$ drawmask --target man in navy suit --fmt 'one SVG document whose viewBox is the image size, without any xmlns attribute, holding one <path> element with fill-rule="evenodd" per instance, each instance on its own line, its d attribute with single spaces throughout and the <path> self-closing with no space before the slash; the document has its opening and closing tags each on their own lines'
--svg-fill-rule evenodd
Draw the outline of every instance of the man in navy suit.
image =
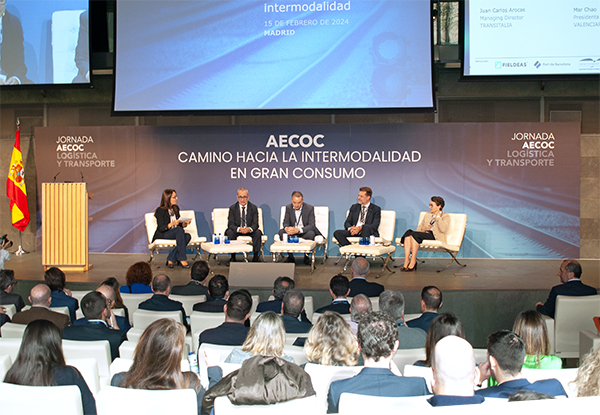
<svg viewBox="0 0 600 415">
<path fill-rule="evenodd" d="M 214 276 L 209 282 L 208 287 L 210 298 L 208 301 L 194 304 L 193 311 L 208 312 L 223 312 L 229 293 L 229 289 L 228 282 L 225 276 L 219 274 Z"/>
<path fill-rule="evenodd" d="M 419 328 L 427 332 L 432 321 L 437 316 L 439 308 L 443 305 L 441 292 L 436 286 L 427 286 L 422 289 L 421 296 L 421 303 L 420 307 L 422 314 L 420 317 L 406 322 L 407 327 Z"/>
<path fill-rule="evenodd" d="M 300 316 L 304 308 L 304 295 L 298 290 L 292 288 L 284 297 L 282 304 L 281 316 L 285 327 L 286 333 L 308 333 L 312 327 L 312 323 L 300 320 Z"/>
<path fill-rule="evenodd" d="M 358 346 L 364 358 L 364 368 L 355 377 L 335 381 L 331 383 L 328 395 L 328 413 L 338 413 L 339 400 L 342 393 L 351 393 L 369 396 L 398 397 L 421 396 L 429 394 L 425 380 L 420 377 L 405 377 L 401 375 L 398 369 L 393 363 L 393 357 L 398 348 L 398 341 L 395 321 L 386 313 L 374 312 L 365 315 L 360 321 L 358 329 Z"/>
<path fill-rule="evenodd" d="M 527 380 L 522 378 L 521 373 L 522 366 L 526 355 L 524 343 L 516 334 L 507 330 L 501 330 L 489 336 L 487 345 L 488 355 L 488 360 L 479 366 L 481 373 L 481 378 L 484 379 L 492 375 L 498 381 L 498 385 L 482 389 L 475 392 L 479 396 L 499 398 L 508 398 L 518 391 L 523 390 L 542 393 L 553 396 L 566 396 L 564 389 L 559 381 L 555 379 L 549 379 L 541 380 L 531 383 Z"/>
<path fill-rule="evenodd" d="M 209 291 L 206 286 L 208 282 L 207 276 L 210 272 L 210 268 L 207 261 L 199 260 L 192 264 L 190 272 L 191 279 L 187 285 L 175 286 L 172 287 L 171 294 L 176 295 L 205 295 L 209 298 Z"/>
<path fill-rule="evenodd" d="M 186 313 L 182 303 L 168 298 L 171 291 L 171 280 L 167 275 L 159 274 L 154 277 L 152 281 L 152 288 L 154 295 L 150 298 L 140 303 L 138 307 L 140 310 L 159 311 L 180 311 L 182 315 L 182 321 L 188 332 L 190 331 L 190 327 L 187 321 Z"/>
<path fill-rule="evenodd" d="M 358 197 L 358 203 L 351 206 L 348 215 L 344 224 L 344 229 L 334 231 L 334 236 L 341 246 L 349 245 L 350 243 L 347 238 L 350 236 L 363 237 L 369 237 L 372 235 L 379 236 L 378 230 L 381 218 L 381 208 L 371 202 L 372 192 L 371 188 L 367 187 L 360 187 Z"/>
<path fill-rule="evenodd" d="M 228 227 L 225 233 L 231 240 L 236 240 L 238 236 L 244 235 L 251 236 L 253 247 L 253 262 L 259 262 L 259 252 L 261 249 L 261 241 L 262 233 L 259 228 L 258 207 L 249 201 L 249 197 L 248 190 L 244 188 L 240 188 L 237 192 L 237 198 L 238 202 L 230 206 L 228 217 Z M 231 262 L 236 260 L 235 252 L 231 256 Z"/>
<path fill-rule="evenodd" d="M 283 223 L 283 228 L 279 230 L 279 234 L 280 240 L 283 240 L 283 234 L 290 236 L 296 235 L 303 239 L 314 240 L 316 235 L 321 235 L 316 226 L 314 206 L 304 203 L 303 194 L 299 191 L 292 192 L 292 203 L 286 206 Z M 295 263 L 293 253 L 289 253 L 288 258 L 285 262 L 290 262 Z M 310 260 L 308 254 L 304 254 L 304 264 L 309 266 Z"/>
<path fill-rule="evenodd" d="M 349 296 L 354 297 L 359 294 L 363 294 L 369 297 L 378 297 L 385 289 L 383 285 L 373 282 L 368 282 L 366 279 L 370 271 L 370 266 L 368 261 L 365 258 L 359 257 L 352 262 L 351 273 L 352 279 L 349 284 L 350 288 Z"/>
<path fill-rule="evenodd" d="M 230 295 L 224 308 L 225 314 L 225 322 L 214 328 L 204 330 L 199 336 L 199 346 L 203 343 L 226 345 L 241 346 L 244 342 L 250 329 L 244 325 L 250 314 L 252 302 L 251 296 L 243 290 L 237 290 Z"/>
<path fill-rule="evenodd" d="M 350 314 L 350 305 L 347 299 L 347 297 L 350 291 L 349 282 L 346 276 L 339 274 L 331 278 L 329 291 L 333 299 L 332 303 L 316 310 L 316 313 L 323 313 L 326 311 L 334 311 L 340 314 Z"/>
<path fill-rule="evenodd" d="M 51 290 L 51 307 L 67 307 L 69 311 L 69 315 L 72 323 L 76 320 L 76 310 L 79 309 L 79 304 L 77 299 L 71 296 L 71 292 L 66 287 L 66 277 L 63 271 L 56 267 L 51 267 L 45 272 L 44 277 L 46 283 Z"/>
<path fill-rule="evenodd" d="M 115 294 L 113 288 L 107 285 L 101 285 L 94 291 L 96 291 L 104 295 L 107 300 L 107 307 L 110 313 L 110 323 L 111 328 L 120 330 L 127 333 L 131 327 L 130 323 L 126 317 L 118 316 L 114 314 L 113 309 L 115 302 Z M 87 319 L 84 317 L 73 322 L 73 325 L 84 325 L 88 323 Z"/>
<path fill-rule="evenodd" d="M 556 299 L 557 295 L 574 296 L 582 296 L 597 295 L 597 291 L 596 288 L 583 284 L 580 279 L 582 272 L 581 264 L 574 260 L 564 260 L 559 269 L 558 275 L 562 283 L 562 284 L 552 287 L 545 304 L 540 302 L 536 303 L 536 310 L 542 314 L 544 314 L 554 318 L 555 313 Z"/>
</svg>

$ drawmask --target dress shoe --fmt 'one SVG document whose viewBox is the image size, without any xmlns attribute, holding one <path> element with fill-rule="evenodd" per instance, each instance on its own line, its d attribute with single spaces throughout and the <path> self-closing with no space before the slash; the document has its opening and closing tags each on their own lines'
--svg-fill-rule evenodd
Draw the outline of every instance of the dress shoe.
<svg viewBox="0 0 600 415">
<path fill-rule="evenodd" d="M 305 254 L 304 257 L 303 261 L 305 265 L 310 265 L 311 263 L 311 258 L 310 256 Z"/>
<path fill-rule="evenodd" d="M 236 262 L 236 254 L 231 254 L 230 262 Z"/>
<path fill-rule="evenodd" d="M 167 261 L 166 264 L 167 267 L 170 268 L 174 268 L 174 266 L 173 262 L 169 261 Z"/>
<path fill-rule="evenodd" d="M 187 263 L 184 265 L 183 263 L 179 262 L 179 264 L 182 268 L 187 269 L 191 268 L 190 267 L 189 263 Z"/>
<path fill-rule="evenodd" d="M 287 263 L 295 263 L 295 259 L 293 255 L 288 255 L 288 256 L 285 260 L 284 262 Z"/>
</svg>

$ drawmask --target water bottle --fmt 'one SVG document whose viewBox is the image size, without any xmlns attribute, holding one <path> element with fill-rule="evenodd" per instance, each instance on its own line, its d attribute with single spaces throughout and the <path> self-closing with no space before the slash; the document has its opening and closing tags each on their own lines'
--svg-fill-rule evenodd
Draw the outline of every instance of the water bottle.
<svg viewBox="0 0 600 415">
<path fill-rule="evenodd" d="M 195 353 L 191 352 L 190 352 L 188 356 L 188 361 L 190 366 L 190 370 L 194 373 L 198 374 L 199 372 L 198 362 Z"/>
<path fill-rule="evenodd" d="M 283 243 L 288 243 L 288 235 L 289 234 L 285 233 L 283 235 Z"/>
<path fill-rule="evenodd" d="M 218 235 L 218 240 L 219 242 L 218 241 L 219 244 L 223 242 L 222 235 L 220 232 Z"/>
<path fill-rule="evenodd" d="M 372 246 L 376 245 L 375 244 L 375 239 L 374 235 L 370 235 L 369 244 Z"/>
<path fill-rule="evenodd" d="M 213 244 L 219 244 L 219 241 L 216 233 L 214 233 L 213 236 Z"/>
</svg>

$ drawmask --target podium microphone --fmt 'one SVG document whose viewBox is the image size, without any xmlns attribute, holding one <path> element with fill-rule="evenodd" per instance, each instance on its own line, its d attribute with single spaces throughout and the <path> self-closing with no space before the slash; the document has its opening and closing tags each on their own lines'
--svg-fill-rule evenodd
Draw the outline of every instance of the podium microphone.
<svg viewBox="0 0 600 415">
<path fill-rule="evenodd" d="M 81 177 L 81 181 L 84 182 L 85 182 L 84 177 L 82 172 L 80 170 Z"/>
<path fill-rule="evenodd" d="M 57 177 L 60 173 L 60 171 L 54 176 L 53 181 L 54 182 L 55 182 Z"/>
</svg>

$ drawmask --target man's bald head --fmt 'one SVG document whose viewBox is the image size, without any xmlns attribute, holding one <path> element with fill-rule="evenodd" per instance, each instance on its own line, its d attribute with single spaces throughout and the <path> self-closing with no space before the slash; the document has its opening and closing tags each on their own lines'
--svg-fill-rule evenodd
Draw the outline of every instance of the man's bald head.
<svg viewBox="0 0 600 415">
<path fill-rule="evenodd" d="M 472 346 L 465 340 L 454 335 L 450 335 L 443 338 L 436 344 L 432 359 L 432 367 L 434 376 L 434 380 L 432 385 L 434 394 L 439 395 L 473 396 L 474 392 L 473 388 L 476 381 L 477 371 Z"/>
<path fill-rule="evenodd" d="M 49 287 L 45 284 L 38 284 L 33 287 L 30 292 L 29 300 L 32 305 L 39 305 L 48 307 L 51 303 L 51 291 Z"/>
<path fill-rule="evenodd" d="M 94 291 L 96 291 L 104 295 L 105 298 L 110 301 L 111 307 L 115 300 L 115 294 L 113 288 L 109 286 L 105 285 L 101 285 Z"/>
<path fill-rule="evenodd" d="M 350 309 L 351 311 L 351 317 L 352 321 L 358 322 L 361 316 L 367 313 L 372 311 L 372 304 L 370 300 L 365 294 L 359 294 L 352 298 Z"/>
<path fill-rule="evenodd" d="M 366 277 L 369 273 L 370 266 L 368 261 L 365 258 L 361 257 L 357 257 L 352 263 L 351 271 L 353 279 L 355 277 Z"/>
</svg>

